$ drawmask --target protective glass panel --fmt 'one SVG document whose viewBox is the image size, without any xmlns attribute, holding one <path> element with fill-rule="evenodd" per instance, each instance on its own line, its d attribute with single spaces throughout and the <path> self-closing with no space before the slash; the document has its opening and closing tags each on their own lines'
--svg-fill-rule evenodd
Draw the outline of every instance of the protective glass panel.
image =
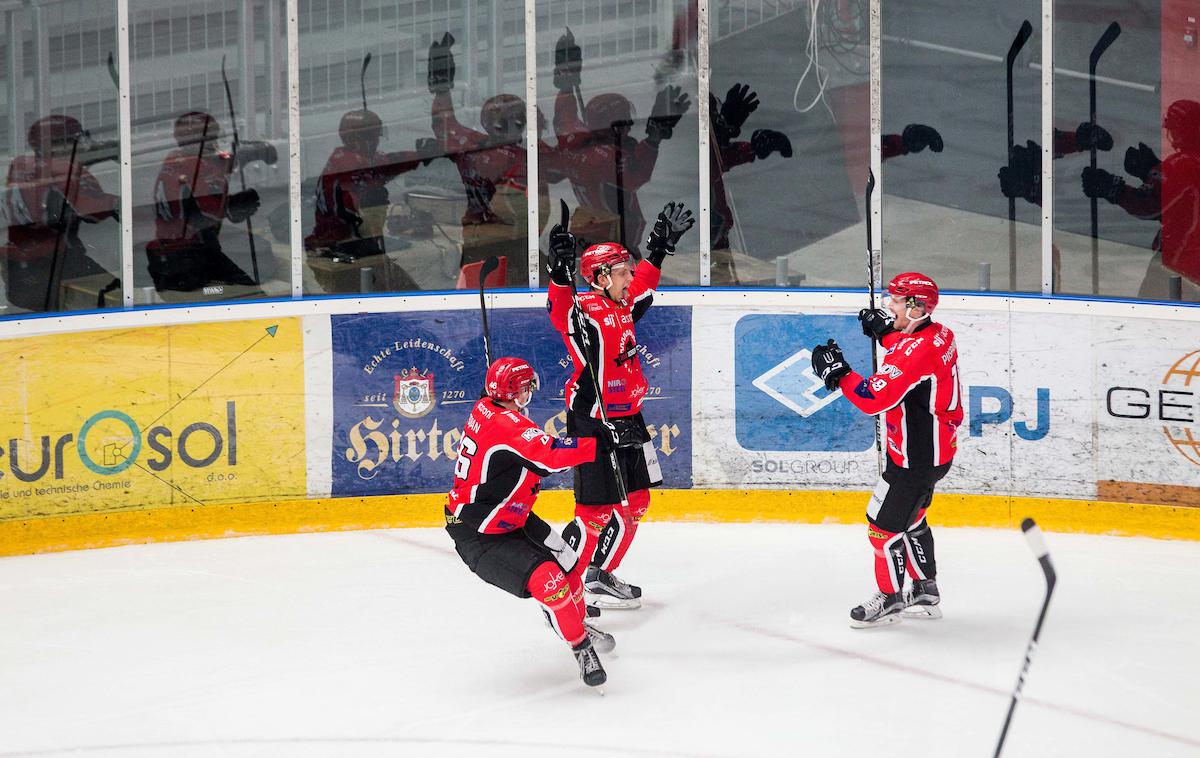
<svg viewBox="0 0 1200 758">
<path fill-rule="evenodd" d="M 286 119 L 286 48 L 283 0 L 263 3 L 240 0 L 130 0 L 131 90 L 133 134 L 133 246 L 136 304 L 205 302 L 264 297 L 285 297 L 291 294 Z"/>
<path fill-rule="evenodd" d="M 0 159 L 7 167 L 3 209 L 7 231 L 0 274 L 0 316 L 121 306 L 118 141 L 118 92 L 111 58 L 116 52 L 116 5 L 110 0 L 69 0 L 9 5 L 2 15 L 4 33 L 0 41 L 0 77 L 5 106 L 0 125 Z"/>
<path fill-rule="evenodd" d="M 659 213 L 668 202 L 680 202 L 698 215 L 696 25 L 695 4 L 679 0 L 541 0 L 538 4 L 538 92 L 542 138 L 539 149 L 539 199 L 546 212 L 540 217 L 544 252 L 548 228 L 560 220 L 559 199 L 566 200 L 571 213 L 570 227 L 585 247 L 602 242 L 620 242 L 638 259 L 645 251 L 645 241 Z M 664 262 L 662 285 L 696 284 L 699 280 L 699 226 L 682 236 L 675 255 Z M 548 278 L 541 266 L 542 284 Z"/>
</svg>

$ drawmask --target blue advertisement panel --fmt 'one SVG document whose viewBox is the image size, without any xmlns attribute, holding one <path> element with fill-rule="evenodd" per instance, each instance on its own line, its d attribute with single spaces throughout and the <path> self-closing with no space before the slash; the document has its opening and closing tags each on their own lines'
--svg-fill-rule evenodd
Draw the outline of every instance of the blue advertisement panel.
<svg viewBox="0 0 1200 758">
<path fill-rule="evenodd" d="M 444 492 L 450 489 L 462 426 L 480 394 L 486 372 L 480 314 L 474 310 L 332 316 L 334 424 L 332 454 L 332 496 L 348 496 Z M 665 487 L 686 488 L 692 484 L 691 369 L 691 307 L 652 307 L 637 325 L 640 359 L 650 385 L 642 412 L 660 457 Z M 511 355 L 531 361 L 543 383 L 527 410 L 550 435 L 565 434 L 564 386 L 573 369 L 561 336 L 553 329 L 543 308 L 489 310 L 492 358 Z M 544 480 L 547 488 L 571 487 L 570 471 Z"/>
<path fill-rule="evenodd" d="M 735 328 L 735 431 L 738 444 L 746 450 L 785 451 L 861 452 L 874 447 L 874 424 L 872 418 L 858 411 L 838 392 L 828 392 L 811 368 L 811 348 L 832 338 L 838 342 L 852 368 L 864 375 L 870 375 L 871 360 L 869 345 L 856 318 L 848 316 L 782 315 L 746 315 L 737 321 Z"/>
</svg>

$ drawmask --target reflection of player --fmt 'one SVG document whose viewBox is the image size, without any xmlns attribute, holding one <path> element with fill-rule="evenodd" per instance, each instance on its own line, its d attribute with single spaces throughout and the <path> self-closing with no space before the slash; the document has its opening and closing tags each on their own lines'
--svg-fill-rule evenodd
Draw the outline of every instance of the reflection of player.
<svg viewBox="0 0 1200 758">
<path fill-rule="evenodd" d="M 792 146 L 787 136 L 777 130 L 756 130 L 749 141 L 734 141 L 748 118 L 758 107 L 757 95 L 746 85 L 736 82 L 728 91 L 723 102 L 710 92 L 710 116 L 712 131 L 712 140 L 710 144 L 711 258 L 711 280 L 713 284 L 735 284 L 739 282 L 729 242 L 729 234 L 734 224 L 733 212 L 727 196 L 723 177 L 732 167 L 767 158 L 773 151 L 785 158 L 791 158 L 793 154 Z"/>
<path fill-rule="evenodd" d="M 58 281 L 107 272 L 89 257 L 79 235 L 79 223 L 95 223 L 105 218 L 117 216 L 118 198 L 104 192 L 96 178 L 85 168 L 93 143 L 77 119 L 62 115 L 50 115 L 36 121 L 27 132 L 27 142 L 33 153 L 13 158 L 7 174 L 5 204 L 9 220 L 6 277 L 9 302 L 18 307 L 33 311 L 58 309 Z"/>
<path fill-rule="evenodd" d="M 1007 165 L 1000 168 L 998 174 L 1002 195 L 1011 198 L 1022 198 L 1035 205 L 1041 206 L 1041 147 L 1030 139 L 1025 146 L 1014 145 Z M 1054 129 L 1053 158 L 1057 159 L 1075 153 L 1088 151 L 1094 147 L 1099 151 L 1109 151 L 1113 146 L 1113 140 L 1109 132 L 1099 125 L 1084 121 L 1073 131 Z"/>
<path fill-rule="evenodd" d="M 246 285 L 257 284 L 223 252 L 219 236 L 224 219 L 240 224 L 259 209 L 259 195 L 253 188 L 230 194 L 228 176 L 236 166 L 233 155 L 217 148 L 220 126 L 210 114 L 189 111 L 175 121 L 174 136 L 178 146 L 164 160 L 155 184 L 156 238 L 147 244 L 148 268 L 157 290 L 192 291 L 212 282 Z M 238 148 L 237 160 L 241 165 L 258 159 L 272 165 L 277 159 L 276 151 L 270 144 L 242 141 Z"/>
<path fill-rule="evenodd" d="M 596 458 L 597 441 L 585 438 L 558 438 L 547 435 L 523 412 L 537 386 L 537 375 L 526 361 L 506 356 L 490 365 L 485 381 L 487 396 L 476 403 L 464 427 L 455 464 L 454 484 L 445 509 L 446 529 L 464 563 L 482 580 L 520 598 L 535 597 L 552 627 L 573 649 L 584 681 L 589 687 L 603 684 L 607 678 L 596 651 L 608 652 L 614 646 L 613 638 L 586 623 L 582 586 L 574 570 L 580 555 L 532 510 L 541 486 L 541 478 Z"/>
<path fill-rule="evenodd" d="M 930 320 L 940 298 L 936 284 L 922 273 L 908 273 L 895 276 L 889 284 L 888 311 L 863 309 L 859 316 L 865 335 L 877 340 L 888 352 L 876 375 L 865 378 L 852 371 L 834 340 L 812 349 L 812 368 L 831 392 L 839 389 L 850 403 L 868 415 L 885 414 L 888 456 L 886 467 L 867 507 L 868 535 L 875 552 L 874 565 L 878 591 L 867 601 L 851 611 L 851 626 L 858 628 L 894 623 L 904 616 L 940 618 L 933 536 L 925 518 L 937 482 L 949 471 L 956 449 L 957 429 L 963 420 L 955 338 L 951 330 Z M 913 582 L 909 588 L 903 588 L 906 572 Z"/>
<path fill-rule="evenodd" d="M 636 115 L 632 104 L 623 94 L 607 93 L 593 96 L 580 111 L 581 54 L 569 29 L 557 43 L 565 52 L 555 70 L 554 83 L 559 92 L 556 98 L 553 124 L 558 141 L 559 165 L 571 182 L 580 207 L 572 220 L 572 231 L 587 244 L 607 240 L 620 243 L 638 260 L 642 258 L 638 243 L 646 226 L 636 191 L 650 181 L 657 161 L 661 141 L 671 137 L 675 127 L 690 107 L 688 96 L 678 87 L 670 86 L 659 91 L 646 125 L 646 137 L 639 142 L 629 135 Z"/>
<path fill-rule="evenodd" d="M 1128 186 L 1122 178 L 1102 169 L 1084 168 L 1081 177 L 1083 191 L 1088 197 L 1101 198 L 1119 206 L 1138 218 L 1161 221 L 1161 227 L 1152 244 L 1154 253 L 1139 292 L 1139 297 L 1164 298 L 1168 297 L 1168 269 L 1177 273 L 1200 285 L 1200 103 L 1190 100 L 1178 100 L 1169 106 L 1163 120 L 1163 127 L 1175 152 L 1160 162 L 1150 147 L 1143 143 L 1127 149 L 1124 164 L 1126 172 L 1140 180 L 1141 184 L 1135 188 Z"/>
<path fill-rule="evenodd" d="M 449 92 L 453 88 L 456 68 L 451 49 L 455 39 L 447 31 L 441 41 L 430 45 L 428 68 L 428 87 L 433 94 L 432 113 L 433 132 L 445 154 L 457 166 L 467 197 L 467 207 L 463 217 L 463 265 L 481 261 L 492 255 L 507 257 L 507 286 L 528 286 L 527 199 L 528 180 L 524 141 L 526 122 L 526 102 L 513 94 L 500 94 L 487 99 L 481 107 L 480 120 L 483 132 L 469 128 L 458 121 Z M 557 182 L 562 175 L 551 169 L 538 178 L 540 219 L 548 214 L 547 177 Z M 552 148 L 539 139 L 539 159 L 552 168 L 554 161 Z"/>
<path fill-rule="evenodd" d="M 387 183 L 399 176 L 431 161 L 434 156 L 417 152 L 380 152 L 378 148 L 384 126 L 378 116 L 370 110 L 355 110 L 345 113 L 339 125 L 339 136 L 344 144 L 334 150 L 323 169 L 317 185 L 313 232 L 305 240 L 306 249 L 335 258 L 350 259 L 385 253 L 383 234 L 389 203 Z M 410 281 L 403 289 L 415 289 L 415 284 Z"/>
<path fill-rule="evenodd" d="M 551 323 L 562 336 L 574 366 L 565 388 L 568 434 L 603 437 L 610 433 L 602 421 L 605 414 L 618 437 L 616 459 L 628 495 L 623 503 L 610 458 L 580 464 L 575 470 L 576 520 L 564 537 L 581 548 L 580 554 L 587 562 L 586 587 L 597 596 L 599 606 L 634 608 L 640 605 L 641 588 L 624 583 L 613 575 L 628 550 L 650 503 L 649 488 L 662 482 L 656 455 L 641 412 L 648 386 L 640 364 L 635 324 L 650 307 L 665 256 L 673 253 L 681 237 L 695 222 L 681 204 L 670 203 L 660 214 L 647 242 L 648 257 L 634 268 L 628 250 L 613 242 L 592 245 L 582 254 L 581 272 L 590 289 L 571 300 L 577 240 L 561 223 L 552 228 L 549 241 L 550 277 L 548 300 Z M 595 383 L 590 379 L 589 370 L 594 370 Z"/>
</svg>

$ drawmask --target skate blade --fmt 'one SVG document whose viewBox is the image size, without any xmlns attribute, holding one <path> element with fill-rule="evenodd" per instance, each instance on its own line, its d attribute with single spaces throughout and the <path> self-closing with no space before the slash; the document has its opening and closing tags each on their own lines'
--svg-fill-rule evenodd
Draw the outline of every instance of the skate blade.
<svg viewBox="0 0 1200 758">
<path fill-rule="evenodd" d="M 943 615 L 939 606 L 915 605 L 902 610 L 902 615 L 906 618 L 912 619 L 931 620 L 940 619 Z"/>
<path fill-rule="evenodd" d="M 870 622 L 857 621 L 853 619 L 850 620 L 850 627 L 857 629 L 864 629 L 888 626 L 900 622 L 902 618 L 900 613 L 893 613 Z"/>
<path fill-rule="evenodd" d="M 624 599 L 614 598 L 609 595 L 589 595 L 587 604 L 603 610 L 631 610 L 641 608 L 641 601 L 638 599 Z"/>
<path fill-rule="evenodd" d="M 602 698 L 606 695 L 604 687 L 600 685 L 593 688 Z"/>
</svg>

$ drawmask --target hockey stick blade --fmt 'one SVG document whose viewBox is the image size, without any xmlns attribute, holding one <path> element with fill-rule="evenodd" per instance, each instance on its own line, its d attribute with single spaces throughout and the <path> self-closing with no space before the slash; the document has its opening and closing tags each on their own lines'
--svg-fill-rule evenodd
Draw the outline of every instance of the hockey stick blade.
<svg viewBox="0 0 1200 758">
<path fill-rule="evenodd" d="M 1098 63 L 1099 59 L 1119 36 L 1122 30 L 1119 22 L 1113 21 L 1106 29 L 1094 47 L 1089 58 L 1089 74 L 1094 76 Z"/>
<path fill-rule="evenodd" d="M 1007 64 L 1010 70 L 1015 63 L 1015 59 L 1031 36 L 1033 31 L 1032 23 L 1027 19 L 1023 21 L 1021 26 L 1009 49 L 1007 56 Z"/>
</svg>

